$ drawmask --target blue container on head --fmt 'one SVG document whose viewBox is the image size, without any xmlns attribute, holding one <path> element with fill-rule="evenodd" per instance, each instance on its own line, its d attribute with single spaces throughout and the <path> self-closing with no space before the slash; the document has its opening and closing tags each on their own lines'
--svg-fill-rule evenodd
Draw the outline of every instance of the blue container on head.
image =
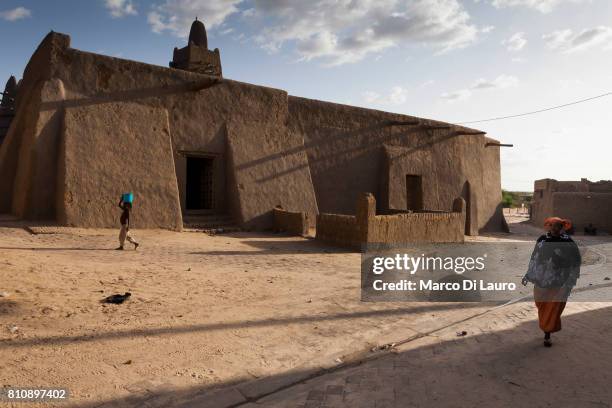
<svg viewBox="0 0 612 408">
<path fill-rule="evenodd" d="M 127 193 L 122 194 L 122 200 L 124 203 L 128 203 L 132 204 L 133 202 L 133 193 L 131 192 Z"/>
</svg>

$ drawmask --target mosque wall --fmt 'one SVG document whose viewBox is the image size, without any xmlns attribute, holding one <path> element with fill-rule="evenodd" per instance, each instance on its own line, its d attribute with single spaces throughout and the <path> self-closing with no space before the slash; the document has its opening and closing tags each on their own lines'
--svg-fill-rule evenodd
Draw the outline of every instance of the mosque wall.
<svg viewBox="0 0 612 408">
<path fill-rule="evenodd" d="M 468 233 L 475 236 L 480 231 L 503 231 L 503 216 L 500 203 L 501 191 L 499 156 L 499 147 L 486 144 L 497 142 L 471 129 L 414 117 L 290 96 L 289 101 L 290 127 L 293 132 L 303 135 L 319 210 L 326 213 L 354 214 L 354 201 L 365 191 L 372 192 L 377 201 L 378 211 L 393 209 L 407 209 L 407 175 L 421 179 L 422 202 L 420 209 L 450 211 L 454 197 L 461 196 L 468 202 Z"/>
<path fill-rule="evenodd" d="M 88 227 L 113 227 L 117 225 L 117 206 L 122 193 L 130 191 L 134 193 L 136 210 L 129 221 L 138 228 L 166 228 L 180 231 L 183 225 L 172 148 L 167 110 L 128 102 L 109 102 L 87 106 L 69 107 L 64 110 L 58 167 L 57 219 L 62 225 Z"/>
<path fill-rule="evenodd" d="M 151 108 L 167 119 L 179 205 L 185 211 L 186 158 L 193 154 L 204 154 L 214 158 L 216 164 L 215 181 L 218 197 L 213 211 L 228 212 L 245 227 L 260 229 L 273 226 L 272 209 L 278 205 L 291 212 L 305 212 L 313 220 L 319 211 L 354 215 L 354 204 L 360 193 L 372 190 L 382 209 L 406 209 L 406 174 L 417 173 L 423 177 L 423 206 L 433 210 L 448 210 L 453 198 L 463 194 L 470 203 L 465 186 L 469 182 L 473 226 L 470 231 L 501 229 L 501 192 L 499 172 L 499 147 L 486 147 L 488 139 L 470 129 L 407 116 L 290 96 L 284 91 L 176 69 L 172 69 L 70 49 L 68 36 L 52 32 L 43 41 L 33 56 L 24 75 L 23 97 L 15 119 L 17 123 L 0 149 L 0 169 L 10 176 L 0 180 L 0 191 L 8 192 L 8 198 L 0 198 L 0 211 L 8 209 L 24 218 L 69 219 L 65 199 L 68 168 L 58 169 L 62 135 L 73 139 L 79 127 L 114 141 L 119 131 L 106 120 L 110 107 L 126 106 L 126 112 L 138 112 L 134 105 Z M 152 212 L 144 217 L 147 225 L 176 229 L 175 209 L 168 203 L 169 219 Z M 164 143 L 143 128 L 133 127 L 122 134 L 142 148 L 138 143 Z M 163 197 L 153 189 L 145 189 L 153 196 L 141 198 L 146 202 L 174 203 L 171 192 Z M 157 172 L 161 155 L 153 156 L 146 162 L 139 158 L 139 165 Z M 68 130 L 62 120 L 78 112 L 88 112 Z M 74 223 L 107 224 L 107 215 L 101 215 L 98 221 L 85 217 Z M 115 203 L 105 203 L 100 196 L 95 206 L 109 205 L 113 212 Z M 103 146 L 92 142 L 90 156 Z M 113 155 L 105 159 L 122 163 L 124 158 Z M 139 118 L 133 126 L 145 125 Z M 61 166 L 71 166 L 70 162 L 64 160 Z M 103 181 L 113 184 L 112 177 Z"/>
</svg>

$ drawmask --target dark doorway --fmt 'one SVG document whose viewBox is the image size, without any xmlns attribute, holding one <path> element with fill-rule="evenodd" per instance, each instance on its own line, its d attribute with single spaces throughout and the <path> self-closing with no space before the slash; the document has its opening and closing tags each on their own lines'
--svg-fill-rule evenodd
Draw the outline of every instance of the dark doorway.
<svg viewBox="0 0 612 408">
<path fill-rule="evenodd" d="M 407 210 L 418 211 L 423 211 L 423 197 L 422 180 L 422 176 L 418 175 L 406 175 L 407 206 Z"/>
<path fill-rule="evenodd" d="M 465 235 L 472 236 L 470 235 L 475 235 L 472 226 L 472 197 L 471 186 L 469 182 L 470 181 L 466 181 L 463 186 L 461 195 L 464 199 L 466 203 L 466 209 L 465 207 L 466 212 L 465 227 Z"/>
<path fill-rule="evenodd" d="M 186 187 L 186 210 L 212 210 L 214 207 L 214 189 L 213 185 L 214 173 L 214 158 L 192 157 L 186 157 L 187 164 Z"/>
</svg>

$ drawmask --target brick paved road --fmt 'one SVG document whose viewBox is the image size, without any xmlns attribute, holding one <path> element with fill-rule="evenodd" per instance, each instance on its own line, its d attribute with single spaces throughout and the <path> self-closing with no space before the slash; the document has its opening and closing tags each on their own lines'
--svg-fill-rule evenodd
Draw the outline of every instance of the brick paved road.
<svg viewBox="0 0 612 408">
<path fill-rule="evenodd" d="M 612 303 L 570 303 L 565 311 L 563 331 L 553 336 L 554 344 L 550 349 L 542 347 L 541 335 L 537 327 L 535 307 L 528 303 L 520 303 L 493 311 L 485 315 L 400 346 L 392 354 L 356 367 L 325 375 L 276 393 L 246 406 L 250 408 L 325 408 L 483 407 L 612 407 Z M 468 331 L 467 336 L 457 337 L 457 331 Z"/>
</svg>

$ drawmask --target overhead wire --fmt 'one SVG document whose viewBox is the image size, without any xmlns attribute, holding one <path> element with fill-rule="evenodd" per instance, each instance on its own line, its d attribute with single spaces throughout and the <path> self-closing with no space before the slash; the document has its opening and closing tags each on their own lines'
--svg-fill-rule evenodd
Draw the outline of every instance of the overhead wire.
<svg viewBox="0 0 612 408">
<path fill-rule="evenodd" d="M 612 95 L 612 92 L 608 92 L 603 94 L 567 103 L 533 111 L 510 115 L 502 116 L 495 117 L 486 119 L 458 122 L 457 124 L 462 125 L 472 124 L 502 120 L 527 116 L 549 111 L 559 109 L 578 104 L 598 99 Z"/>
</svg>

